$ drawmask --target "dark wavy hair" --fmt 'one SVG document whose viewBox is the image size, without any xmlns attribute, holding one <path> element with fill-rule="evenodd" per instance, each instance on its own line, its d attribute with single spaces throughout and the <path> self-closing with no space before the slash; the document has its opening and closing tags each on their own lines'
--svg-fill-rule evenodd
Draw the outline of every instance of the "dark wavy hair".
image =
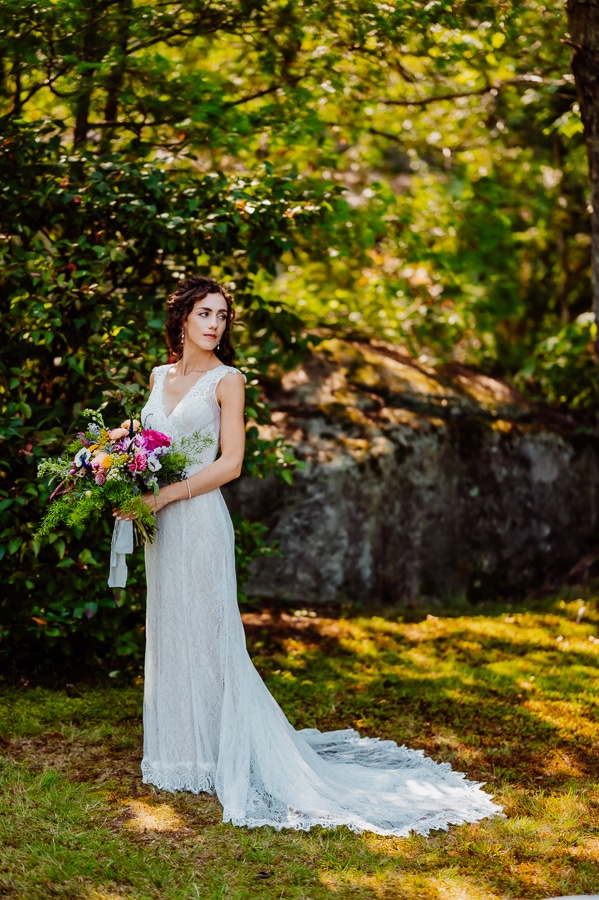
<svg viewBox="0 0 599 900">
<path fill-rule="evenodd" d="M 177 360 L 181 357 L 183 349 L 183 342 L 181 338 L 183 326 L 195 303 L 212 293 L 220 293 L 226 301 L 227 309 L 227 318 L 225 330 L 220 340 L 219 348 L 214 350 L 215 354 L 224 365 L 233 365 L 235 354 L 230 335 L 235 316 L 233 298 L 225 288 L 214 280 L 200 276 L 191 276 L 179 282 L 176 289 L 170 296 L 167 301 L 166 339 L 169 350 Z"/>
</svg>

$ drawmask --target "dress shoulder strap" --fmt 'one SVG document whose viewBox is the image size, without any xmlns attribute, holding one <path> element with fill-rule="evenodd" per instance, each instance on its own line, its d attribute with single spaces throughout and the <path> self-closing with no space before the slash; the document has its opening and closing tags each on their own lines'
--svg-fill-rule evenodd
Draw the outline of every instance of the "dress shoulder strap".
<svg viewBox="0 0 599 900">
<path fill-rule="evenodd" d="M 186 396 L 205 400 L 212 404 L 215 408 L 219 406 L 216 396 L 216 390 L 218 385 L 224 377 L 231 373 L 235 373 L 246 379 L 244 374 L 240 371 L 230 366 L 221 365 L 211 370 L 205 375 L 200 377 L 191 389 Z"/>
<path fill-rule="evenodd" d="M 248 382 L 245 374 L 235 367 L 223 365 L 214 370 L 214 385 L 218 384 L 225 376 L 231 373 L 235 373 L 241 376 L 244 380 L 244 382 Z"/>
<path fill-rule="evenodd" d="M 196 391 L 196 396 L 201 397 L 208 401 L 215 409 L 219 408 L 219 403 L 216 395 L 216 391 L 219 384 L 228 374 L 239 374 L 246 382 L 246 377 L 241 371 L 229 366 L 222 365 L 210 371 L 208 375 L 198 381 Z"/>
<path fill-rule="evenodd" d="M 165 378 L 168 371 L 170 367 L 170 364 L 165 364 L 163 365 L 157 366 L 152 369 L 152 374 L 153 372 L 155 382 L 161 382 Z"/>
</svg>

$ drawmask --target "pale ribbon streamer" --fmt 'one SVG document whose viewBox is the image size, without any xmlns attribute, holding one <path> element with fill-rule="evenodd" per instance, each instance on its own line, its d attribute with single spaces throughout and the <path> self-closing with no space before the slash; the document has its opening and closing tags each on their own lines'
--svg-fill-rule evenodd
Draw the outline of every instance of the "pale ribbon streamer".
<svg viewBox="0 0 599 900">
<path fill-rule="evenodd" d="M 109 588 L 125 587 L 127 580 L 127 573 L 126 554 L 133 552 L 134 546 L 134 539 L 133 520 L 129 519 L 116 519 L 112 537 L 110 560 L 110 569 L 108 581 Z"/>
</svg>

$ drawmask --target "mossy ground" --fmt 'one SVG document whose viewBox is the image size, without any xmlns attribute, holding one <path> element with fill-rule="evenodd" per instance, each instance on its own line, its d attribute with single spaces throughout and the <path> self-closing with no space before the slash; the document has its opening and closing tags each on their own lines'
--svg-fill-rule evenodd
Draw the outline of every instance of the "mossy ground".
<svg viewBox="0 0 599 900">
<path fill-rule="evenodd" d="M 593 592 L 571 590 L 556 597 L 511 606 L 491 605 L 436 615 L 388 611 L 383 615 L 256 614 L 247 616 L 250 651 L 258 668 L 295 726 L 326 729 L 350 726 L 418 748 L 485 783 L 505 809 L 506 817 L 401 840 L 340 830 L 304 833 L 241 829 L 222 824 L 220 806 L 212 796 L 168 795 L 140 783 L 142 684 L 96 686 L 70 685 L 59 691 L 25 684 L 1 689 L 0 729 L 2 804 L 0 811 L 0 896 L 28 900 L 151 900 L 182 900 L 220 897 L 308 900 L 349 897 L 418 900 L 524 900 L 599 891 L 599 612 Z"/>
</svg>

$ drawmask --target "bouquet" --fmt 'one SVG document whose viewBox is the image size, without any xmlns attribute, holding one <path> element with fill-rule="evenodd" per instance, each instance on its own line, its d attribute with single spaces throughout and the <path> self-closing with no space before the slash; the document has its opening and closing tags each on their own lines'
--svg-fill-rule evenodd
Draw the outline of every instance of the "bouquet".
<svg viewBox="0 0 599 900">
<path fill-rule="evenodd" d="M 80 432 L 57 459 L 43 459 L 38 466 L 38 475 L 59 482 L 50 497 L 50 507 L 35 534 L 36 538 L 44 536 L 60 526 L 83 527 L 91 520 L 118 509 L 124 516 L 134 516 L 133 525 L 138 542 L 154 540 L 156 525 L 154 514 L 141 497 L 150 490 L 157 494 L 160 487 L 183 479 L 187 467 L 200 461 L 203 451 L 216 440 L 210 433 L 197 432 L 176 442 L 162 432 L 141 428 L 139 420 L 127 419 L 117 428 L 107 428 L 99 411 L 86 410 L 82 413 L 90 420 L 85 432 Z"/>
</svg>

